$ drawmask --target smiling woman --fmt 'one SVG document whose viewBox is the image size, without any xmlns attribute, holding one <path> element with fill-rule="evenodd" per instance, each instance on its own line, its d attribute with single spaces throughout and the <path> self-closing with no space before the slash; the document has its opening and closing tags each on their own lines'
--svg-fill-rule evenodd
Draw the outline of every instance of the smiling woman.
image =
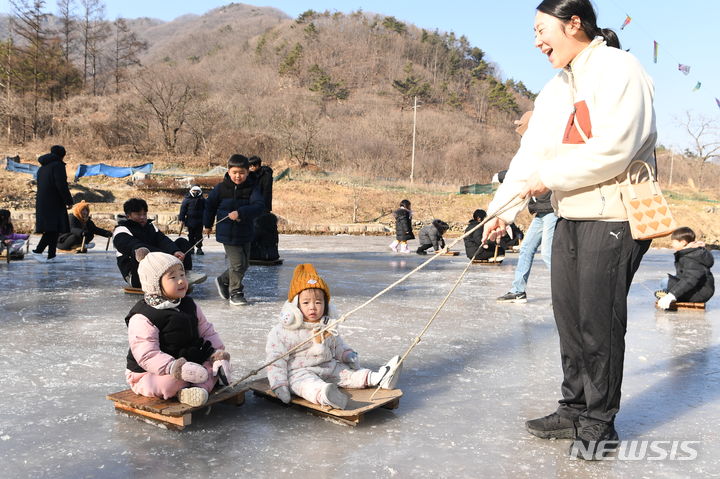
<svg viewBox="0 0 720 479">
<path fill-rule="evenodd" d="M 585 458 L 598 458 L 611 445 L 617 445 L 618 436 L 613 424 L 620 402 L 627 318 L 627 293 L 634 274 L 650 242 L 633 240 L 618 186 L 626 179 L 626 169 L 636 159 L 654 165 L 656 134 L 652 81 L 634 57 L 620 48 L 614 32 L 597 28 L 595 11 L 588 0 L 545 0 L 538 6 L 535 21 L 535 45 L 560 72 L 543 89 L 536 100 L 534 112 L 505 178 L 489 207 L 493 212 L 516 196 L 528 199 L 552 190 L 553 204 L 559 217 L 553 239 L 551 278 L 553 310 L 560 338 L 560 351 L 564 377 L 561 389 L 563 397 L 556 412 L 525 423 L 529 433 L 542 438 L 571 438 L 575 449 L 589 453 Z M 523 204 L 486 223 L 484 237 L 492 240 L 501 234 L 522 208 Z"/>
</svg>

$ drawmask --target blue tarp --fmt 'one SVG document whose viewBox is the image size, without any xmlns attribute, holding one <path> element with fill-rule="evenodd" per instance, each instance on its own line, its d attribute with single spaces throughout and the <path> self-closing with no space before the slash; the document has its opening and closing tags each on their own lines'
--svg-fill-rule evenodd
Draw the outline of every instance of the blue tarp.
<svg viewBox="0 0 720 479">
<path fill-rule="evenodd" d="M 75 176 L 75 181 L 84 176 L 104 175 L 116 178 L 121 178 L 130 176 L 136 172 L 139 172 L 147 174 L 151 173 L 153 168 L 153 162 L 131 167 L 117 167 L 99 163 L 101 164 L 90 165 L 80 164 L 77 169 Z"/>
<path fill-rule="evenodd" d="M 6 157 L 6 166 L 5 168 L 7 171 L 24 173 L 28 174 L 32 174 L 35 179 L 37 176 L 37 171 L 39 170 L 39 166 L 31 164 L 21 163 L 20 164 L 19 157 Z"/>
</svg>

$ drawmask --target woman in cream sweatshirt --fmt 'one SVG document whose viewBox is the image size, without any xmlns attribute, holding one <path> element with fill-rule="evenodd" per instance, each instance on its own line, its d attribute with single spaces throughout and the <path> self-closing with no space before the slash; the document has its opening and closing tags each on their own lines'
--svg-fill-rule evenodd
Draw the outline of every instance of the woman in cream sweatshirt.
<svg viewBox="0 0 720 479">
<path fill-rule="evenodd" d="M 626 297 L 634 274 L 651 241 L 633 241 L 619 187 L 632 160 L 643 160 L 653 165 L 656 136 L 652 81 L 635 57 L 619 48 L 619 42 L 613 31 L 597 28 L 595 11 L 588 0 L 545 0 L 538 7 L 535 19 L 535 45 L 560 72 L 546 84 L 536 99 L 533 115 L 505 179 L 487 210 L 495 211 L 517 195 L 526 199 L 552 190 L 553 205 L 559 218 L 554 235 L 551 275 L 552 303 L 560 340 L 560 352 L 564 378 L 561 387 L 562 396 L 557 412 L 525 423 L 528 431 L 537 437 L 574 439 L 572 447 L 589 452 L 592 459 L 601 454 L 607 443 L 616 444 L 618 437 L 613 424 L 620 402 L 627 317 Z M 494 240 L 526 205 L 525 201 L 487 223 L 484 238 Z"/>
</svg>

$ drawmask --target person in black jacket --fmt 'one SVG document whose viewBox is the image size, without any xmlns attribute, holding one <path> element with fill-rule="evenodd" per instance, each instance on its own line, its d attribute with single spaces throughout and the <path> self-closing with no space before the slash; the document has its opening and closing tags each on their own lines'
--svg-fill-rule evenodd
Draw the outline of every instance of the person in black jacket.
<svg viewBox="0 0 720 479">
<path fill-rule="evenodd" d="M 409 200 L 405 199 L 400 202 L 400 208 L 395 211 L 394 215 L 396 222 L 396 239 L 388 246 L 395 252 L 406 253 L 410 253 L 410 252 L 407 242 L 415 238 L 412 228 L 412 217 L 411 204 Z"/>
<path fill-rule="evenodd" d="M 33 251 L 35 259 L 42 262 L 53 261 L 56 255 L 56 251 L 59 234 L 69 231 L 69 224 L 66 209 L 72 207 L 73 201 L 68 186 L 64 160 L 66 153 L 65 147 L 59 145 L 55 145 L 50 148 L 50 153 L 37 158 L 41 166 L 37 173 L 36 220 L 36 232 L 43 234 L 38 245 Z M 46 247 L 48 248 L 48 255 L 46 260 L 42 255 Z"/>
<path fill-rule="evenodd" d="M 714 261 L 712 254 L 706 249 L 704 243 L 695 241 L 695 233 L 690 227 L 680 227 L 671 234 L 671 245 L 674 250 L 676 275 L 668 274 L 668 282 L 666 290 L 656 292 L 656 297 L 659 297 L 658 306 L 663 309 L 669 309 L 672 302 L 689 302 L 706 303 L 714 294 L 714 278 L 711 271 Z"/>
<path fill-rule="evenodd" d="M 195 253 L 203 256 L 202 245 L 203 216 L 205 207 L 205 203 L 200 186 L 194 185 L 190 189 L 187 195 L 182 202 L 178 218 L 186 227 L 188 231 L 188 238 L 190 245 L 196 245 Z M 190 254 L 194 253 L 190 250 Z"/>
<path fill-rule="evenodd" d="M 248 160 L 250 176 L 253 176 L 263 198 L 265 206 L 264 213 L 260 215 L 255 219 L 254 226 L 254 236 L 250 248 L 250 259 L 264 261 L 273 261 L 279 258 L 278 244 L 279 244 L 279 237 L 277 225 L 277 216 L 271 213 L 272 207 L 273 183 L 273 170 L 268 166 L 262 164 L 262 160 L 257 156 L 253 156 Z"/>
<path fill-rule="evenodd" d="M 272 168 L 266 165 L 261 165 L 262 161 L 260 157 L 256 156 L 251 156 L 248 161 L 250 175 L 253 176 L 260 190 L 265 206 L 264 212 L 269 213 L 272 209 L 273 181 L 273 172 Z"/>
<path fill-rule="evenodd" d="M 250 247 L 254 234 L 254 220 L 266 209 L 262 195 L 254 177 L 249 174 L 249 163 L 247 157 L 235 153 L 228 161 L 228 170 L 222 182 L 216 185 L 208 196 L 203 220 L 206 234 L 210 234 L 214 225 L 216 225 L 216 240 L 223 244 L 229 264 L 229 268 L 216 279 L 216 286 L 221 297 L 228 300 L 233 305 L 248 305 L 244 295 L 243 277 L 249 265 Z"/>
<path fill-rule="evenodd" d="M 73 207 L 72 213 L 68 216 L 70 227 L 70 232 L 61 234 L 58 241 L 58 248 L 65 250 L 77 248 L 84 244 L 83 252 L 95 246 L 92 241 L 96 234 L 108 238 L 112 236 L 112 232 L 98 227 L 94 223 L 90 217 L 90 204 L 84 201 L 82 201 Z"/>
<path fill-rule="evenodd" d="M 117 252 L 117 265 L 124 279 L 134 288 L 141 288 L 141 283 L 138 274 L 138 261 L 135 254 L 137 249 L 146 248 L 152 252 L 162 252 L 173 255 L 182 261 L 190 284 L 204 282 L 205 276 L 192 273 L 192 256 L 183 254 L 192 246 L 186 238 L 179 238 L 174 241 L 169 238 L 163 233 L 147 218 L 148 206 L 145 200 L 138 198 L 131 198 L 123 204 L 125 218 L 120 219 L 113 233 L 113 244 Z"/>
<path fill-rule="evenodd" d="M 485 245 L 482 244 L 483 227 L 479 227 L 470 235 L 464 238 L 464 243 L 467 257 L 471 259 L 486 260 L 496 256 L 496 243 L 493 241 L 487 241 Z M 465 231 L 466 233 L 474 228 L 485 219 L 487 215 L 486 211 L 482 209 L 476 209 L 473 214 L 473 218 L 469 221 Z M 505 252 L 504 248 L 497 246 L 497 258 L 504 257 Z"/>
</svg>

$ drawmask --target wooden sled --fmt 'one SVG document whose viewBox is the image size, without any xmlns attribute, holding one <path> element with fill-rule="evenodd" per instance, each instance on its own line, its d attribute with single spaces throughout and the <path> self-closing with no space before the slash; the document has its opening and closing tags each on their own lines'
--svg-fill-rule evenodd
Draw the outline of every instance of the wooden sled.
<svg viewBox="0 0 720 479">
<path fill-rule="evenodd" d="M 270 266 L 279 265 L 283 264 L 283 259 L 279 258 L 278 259 L 272 260 L 268 260 L 250 259 L 249 262 L 250 265 L 255 265 Z"/>
<path fill-rule="evenodd" d="M 456 251 L 446 251 L 448 252 L 440 253 L 435 253 L 444 256 L 458 256 L 460 253 Z"/>
<path fill-rule="evenodd" d="M 678 302 L 671 302 L 668 310 L 672 311 L 683 310 L 705 310 L 705 303 Z M 657 308 L 657 301 L 656 306 Z"/>
<path fill-rule="evenodd" d="M 57 249 L 58 254 L 59 253 L 68 254 L 68 253 L 73 254 L 86 254 L 88 250 L 84 248 L 77 247 L 69 250 L 59 249 Z"/>
<path fill-rule="evenodd" d="M 334 409 L 328 406 L 317 405 L 297 396 L 292 396 L 291 404 L 299 408 L 305 409 L 308 413 L 327 418 L 345 425 L 355 426 L 360 423 L 365 413 L 378 408 L 395 409 L 399 406 L 399 401 L 403 394 L 400 389 L 387 390 L 382 389 L 376 394 L 374 399 L 370 402 L 370 397 L 376 388 L 358 389 L 343 389 L 344 392 L 350 396 L 346 410 Z M 249 387 L 255 395 L 262 396 L 275 401 L 280 401 L 270 388 L 267 378 L 263 378 L 249 383 Z"/>
<path fill-rule="evenodd" d="M 478 259 L 473 260 L 472 263 L 475 264 L 480 264 L 492 266 L 499 266 L 502 264 L 504 257 L 500 257 L 496 259 L 491 258 L 486 260 Z"/>
<path fill-rule="evenodd" d="M 231 389 L 218 394 L 211 393 L 206 404 L 196 407 L 182 404 L 175 399 L 167 400 L 159 398 L 141 396 L 134 393 L 129 389 L 105 396 L 114 403 L 115 410 L 143 420 L 177 430 L 181 430 L 192 423 L 192 412 L 203 409 L 214 404 L 222 402 L 238 406 L 244 404 L 246 388 L 242 388 L 238 390 Z"/>
</svg>

